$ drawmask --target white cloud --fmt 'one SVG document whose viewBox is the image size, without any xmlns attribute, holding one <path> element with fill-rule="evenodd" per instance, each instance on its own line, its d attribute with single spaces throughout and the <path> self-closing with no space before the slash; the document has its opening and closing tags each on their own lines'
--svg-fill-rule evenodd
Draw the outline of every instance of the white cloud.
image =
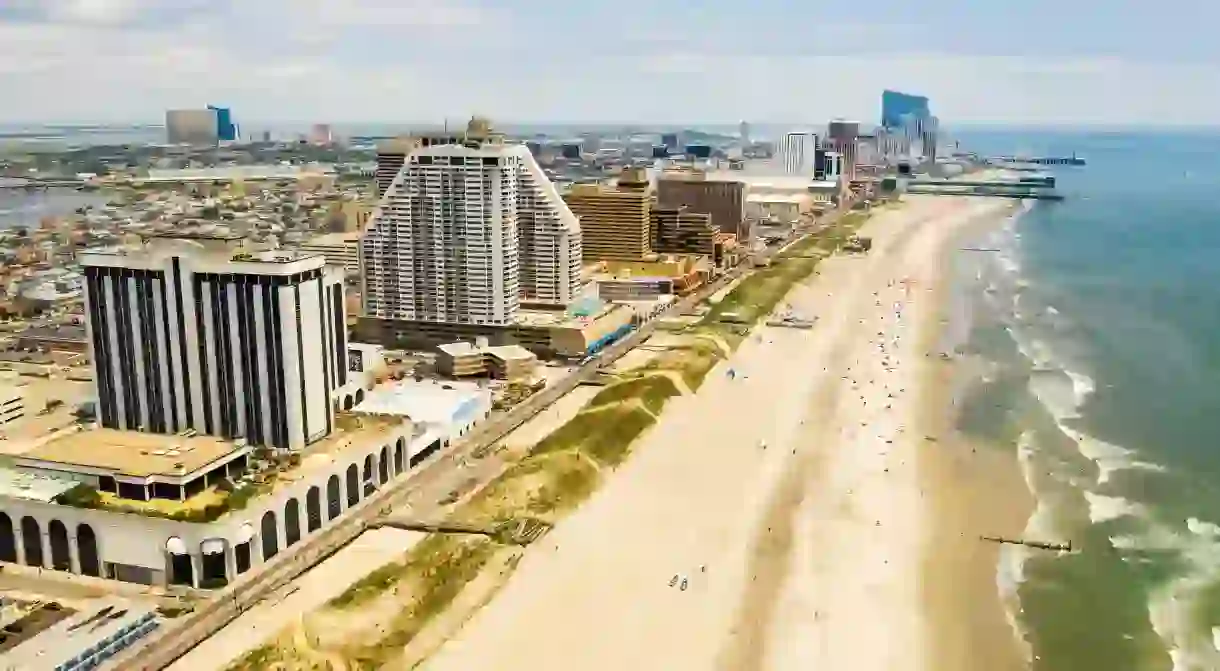
<svg viewBox="0 0 1220 671">
<path fill-rule="evenodd" d="M 809 27 L 806 40 L 723 41 L 716 30 L 694 23 L 680 31 L 656 31 L 649 23 L 610 19 L 570 25 L 557 15 L 482 8 L 470 0 L 174 0 L 133 0 L 0 0 L 0 120 L 154 121 L 169 107 L 230 104 L 243 121 L 425 121 L 483 113 L 498 119 L 684 122 L 750 120 L 817 123 L 836 115 L 873 121 L 881 88 L 901 88 L 926 93 L 946 120 L 1163 122 L 1211 122 L 1220 117 L 1220 70 L 1207 64 L 1132 62 L 1114 56 L 1032 57 L 973 56 L 920 50 L 920 26 L 822 22 Z"/>
</svg>

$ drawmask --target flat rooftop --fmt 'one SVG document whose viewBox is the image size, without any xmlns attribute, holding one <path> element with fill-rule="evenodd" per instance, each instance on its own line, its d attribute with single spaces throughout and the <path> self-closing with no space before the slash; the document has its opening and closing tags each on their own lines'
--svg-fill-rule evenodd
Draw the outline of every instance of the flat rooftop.
<svg viewBox="0 0 1220 671">
<path fill-rule="evenodd" d="M 103 470 L 134 477 L 164 476 L 177 477 L 192 473 L 234 452 L 248 448 L 217 437 L 197 435 L 192 437 L 98 428 L 67 434 L 51 440 L 20 455 L 19 460 L 35 460 L 57 464 Z"/>
<path fill-rule="evenodd" d="M 383 385 L 373 390 L 353 411 L 360 414 L 384 415 L 406 417 L 417 422 L 433 424 L 446 424 L 451 422 L 465 411 L 483 395 L 488 393 L 477 385 L 471 383 L 406 380 Z"/>
</svg>

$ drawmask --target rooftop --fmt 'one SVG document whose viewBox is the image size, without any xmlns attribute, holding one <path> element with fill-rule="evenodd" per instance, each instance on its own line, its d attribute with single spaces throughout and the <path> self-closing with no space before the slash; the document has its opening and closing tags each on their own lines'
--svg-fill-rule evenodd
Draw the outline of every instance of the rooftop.
<svg viewBox="0 0 1220 671">
<path fill-rule="evenodd" d="M 51 440 L 20 455 L 19 459 L 30 460 L 101 470 L 134 477 L 164 476 L 176 478 L 196 471 L 236 451 L 246 449 L 245 445 L 210 436 L 182 436 L 98 428 L 69 433 Z"/>
<path fill-rule="evenodd" d="M 307 246 L 317 247 L 324 246 L 337 246 L 355 244 L 359 243 L 361 235 L 359 232 L 339 232 L 322 234 L 304 240 L 300 245 Z"/>
<path fill-rule="evenodd" d="M 375 389 L 354 409 L 356 413 L 408 417 L 417 422 L 432 424 L 448 424 L 488 392 L 472 383 L 403 380 L 399 382 L 383 385 Z"/>
</svg>

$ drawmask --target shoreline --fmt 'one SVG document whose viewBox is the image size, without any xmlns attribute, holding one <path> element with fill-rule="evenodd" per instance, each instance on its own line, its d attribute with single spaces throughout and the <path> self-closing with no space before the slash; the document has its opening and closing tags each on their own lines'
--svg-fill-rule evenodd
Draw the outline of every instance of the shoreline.
<svg viewBox="0 0 1220 671">
<path fill-rule="evenodd" d="M 933 493 L 925 501 L 933 523 L 927 535 L 921 569 L 921 599 L 935 625 L 929 633 L 929 665 L 947 671 L 974 671 L 982 660 L 977 648 L 987 649 L 987 668 L 999 671 L 1018 671 L 1029 668 L 1028 652 L 999 585 L 1003 547 L 978 540 L 980 535 L 1020 537 L 1034 508 L 1034 499 L 1025 482 L 1015 447 L 985 444 L 962 435 L 957 426 L 959 393 L 967 395 L 979 372 L 957 358 L 948 362 L 935 355 L 956 318 L 969 321 L 970 317 L 952 314 L 955 293 L 982 289 L 957 276 L 955 265 L 960 244 L 1022 213 L 1018 206 L 997 219 L 966 226 L 948 241 L 938 260 L 940 279 L 931 291 L 936 308 L 921 337 L 923 349 L 930 354 L 920 375 L 924 388 L 919 430 L 938 439 L 919 453 L 919 475 Z"/>
<path fill-rule="evenodd" d="M 940 267 L 961 234 L 979 218 L 1007 219 L 1010 210 L 982 201 L 925 197 L 874 216 L 860 233 L 875 236 L 874 249 L 865 256 L 841 255 L 824 260 L 813 277 L 795 286 L 783 301 L 820 319 L 817 328 L 807 331 L 760 326 L 730 359 L 713 370 L 697 394 L 678 399 L 611 478 L 526 555 L 497 598 L 480 610 L 424 664 L 424 669 L 600 669 L 641 668 L 742 670 L 804 668 L 813 660 L 841 668 L 1020 668 L 996 665 L 1002 635 L 1014 646 L 997 588 L 994 549 L 977 540 L 978 515 L 996 507 L 994 482 L 1011 474 L 985 458 L 956 459 L 943 444 L 930 451 L 916 428 L 928 419 L 926 391 L 948 367 L 918 348 L 942 315 L 944 292 L 933 291 L 952 276 Z M 904 301 L 914 293 L 910 315 L 901 325 L 888 318 L 890 301 Z M 890 349 L 881 331 L 905 328 L 912 321 L 914 328 Z M 688 592 L 665 587 L 675 573 L 691 578 Z M 903 275 L 925 284 L 904 293 Z M 515 660 L 507 650 L 542 650 Z M 730 365 L 739 373 L 735 380 L 724 375 Z"/>
</svg>

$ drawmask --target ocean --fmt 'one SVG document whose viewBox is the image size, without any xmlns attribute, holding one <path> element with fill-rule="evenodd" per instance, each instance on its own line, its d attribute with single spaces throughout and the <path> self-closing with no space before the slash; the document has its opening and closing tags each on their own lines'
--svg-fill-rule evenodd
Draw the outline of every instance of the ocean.
<svg viewBox="0 0 1220 671">
<path fill-rule="evenodd" d="M 1220 198 L 1220 133 L 980 132 L 955 133 L 963 147 L 989 154 L 1081 155 L 1088 166 L 1053 168 L 1066 201 L 1032 203 L 1001 228 L 982 233 L 971 244 L 1001 252 L 959 252 L 956 271 L 966 327 L 958 348 L 979 374 L 961 412 L 960 428 L 969 435 L 1016 454 L 1036 505 L 1024 533 L 1029 539 L 1072 543 L 1075 552 L 1062 554 L 1005 545 L 997 578 L 1013 625 L 1037 671 L 1220 670 Z"/>
</svg>

